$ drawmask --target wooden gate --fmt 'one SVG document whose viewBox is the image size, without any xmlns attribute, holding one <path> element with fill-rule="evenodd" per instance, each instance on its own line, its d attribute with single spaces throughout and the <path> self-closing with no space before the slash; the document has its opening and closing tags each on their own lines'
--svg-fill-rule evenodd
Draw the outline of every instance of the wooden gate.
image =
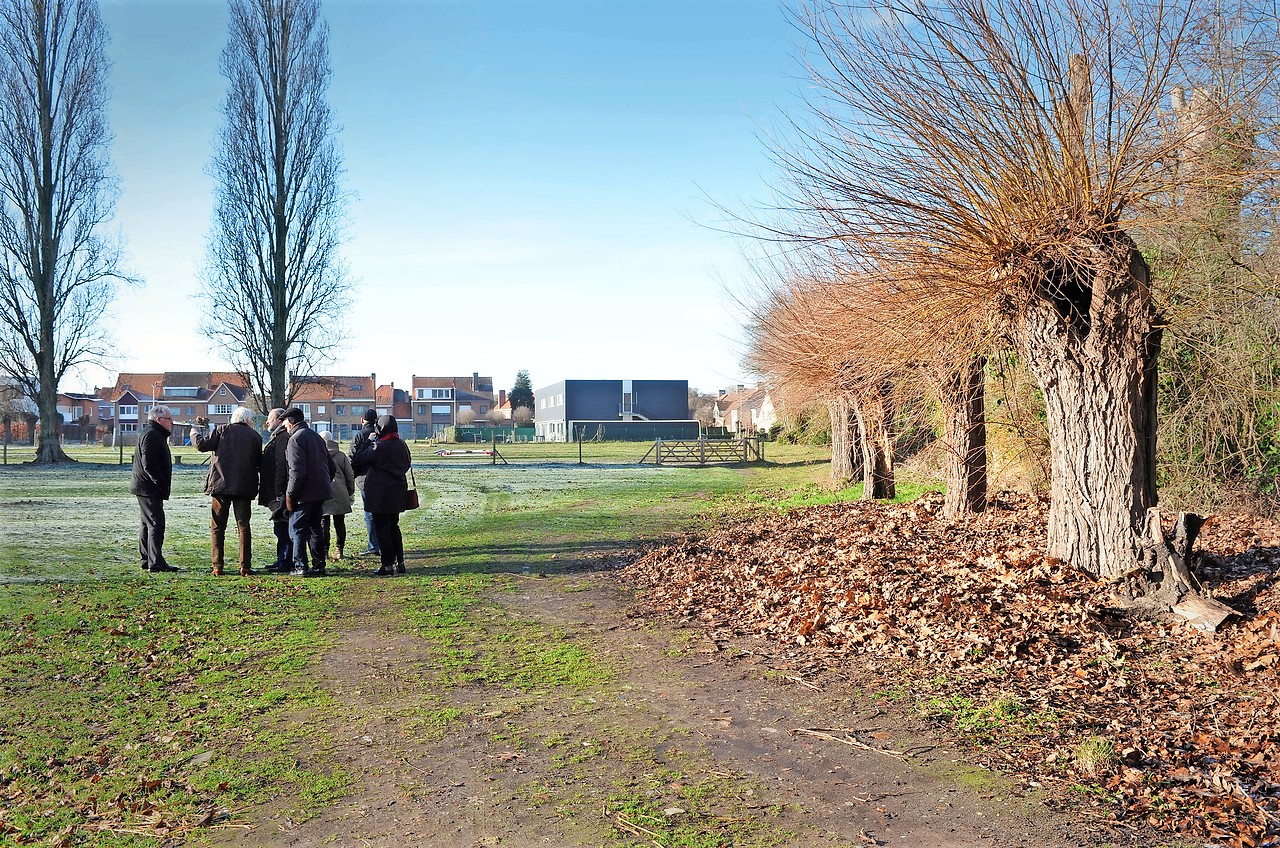
<svg viewBox="0 0 1280 848">
<path fill-rule="evenodd" d="M 759 439 L 745 438 L 728 440 L 657 440 L 641 461 L 646 461 L 650 455 L 654 455 L 656 464 L 699 464 L 764 462 L 763 447 Z"/>
</svg>

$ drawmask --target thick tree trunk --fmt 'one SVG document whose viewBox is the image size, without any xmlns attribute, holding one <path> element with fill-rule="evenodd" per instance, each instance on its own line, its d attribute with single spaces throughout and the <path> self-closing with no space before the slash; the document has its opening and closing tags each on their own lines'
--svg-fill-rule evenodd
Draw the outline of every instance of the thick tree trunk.
<svg viewBox="0 0 1280 848">
<path fill-rule="evenodd" d="M 891 396 L 892 388 L 887 381 L 882 381 L 868 390 L 860 393 L 855 400 L 854 408 L 860 433 L 863 461 L 864 500 L 883 499 L 892 499 L 895 495 L 893 419 L 894 413 Z"/>
<path fill-rule="evenodd" d="M 1144 533 L 1147 510 L 1155 505 L 1156 376 L 1161 334 L 1158 317 L 1148 291 L 1148 268 L 1126 234 L 1117 233 L 1093 242 L 1079 265 L 1046 266 L 1040 296 L 1024 310 L 1020 341 L 1027 364 L 1044 394 L 1051 453 L 1051 498 L 1048 533 L 1048 552 L 1099 578 L 1117 578 L 1137 568 L 1144 561 Z"/>
<path fill-rule="evenodd" d="M 861 464 L 861 455 L 855 420 L 847 397 L 841 396 L 827 401 L 831 432 L 831 450 L 830 483 L 833 489 L 840 489 L 846 486 L 860 474 Z"/>
<path fill-rule="evenodd" d="M 45 397 L 48 393 L 42 391 L 37 403 L 40 421 L 40 433 L 34 461 L 40 464 L 62 463 L 72 461 L 63 449 L 60 441 L 61 431 L 61 416 L 57 409 L 57 399 L 56 392 L 51 398 Z"/>
<path fill-rule="evenodd" d="M 960 366 L 943 375 L 938 389 L 944 416 L 944 438 L 949 460 L 945 475 L 946 490 L 943 507 L 944 516 L 951 518 L 984 511 L 987 503 L 987 462 L 985 416 L 985 356 L 968 357 Z"/>
</svg>

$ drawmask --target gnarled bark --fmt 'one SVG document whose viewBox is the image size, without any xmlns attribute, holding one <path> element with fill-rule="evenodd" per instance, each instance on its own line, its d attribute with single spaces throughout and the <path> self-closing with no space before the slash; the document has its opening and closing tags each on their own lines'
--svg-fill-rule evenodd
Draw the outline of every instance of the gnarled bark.
<svg viewBox="0 0 1280 848">
<path fill-rule="evenodd" d="M 1118 578 L 1143 561 L 1146 513 L 1156 503 L 1155 466 L 1157 357 L 1161 338 L 1158 316 L 1148 291 L 1148 268 L 1127 234 L 1113 230 L 1108 238 L 1099 238 L 1073 251 L 1085 261 L 1045 263 L 1038 297 L 1024 309 L 1019 340 L 1024 358 L 1044 394 L 1050 443 L 1051 491 L 1047 553 L 1073 563 L 1096 578 Z"/>
<path fill-rule="evenodd" d="M 861 439 L 864 489 L 862 496 L 863 500 L 882 499 L 892 499 L 895 495 L 893 419 L 895 410 L 892 401 L 892 386 L 883 380 L 857 393 L 853 404 Z"/>
<path fill-rule="evenodd" d="M 939 383 L 939 396 L 944 418 L 943 439 L 950 458 L 944 473 L 946 489 L 942 513 L 949 518 L 985 511 L 987 499 L 987 460 L 985 418 L 985 356 L 972 356 L 946 372 Z"/>
<path fill-rule="evenodd" d="M 840 395 L 828 400 L 826 404 L 830 422 L 831 434 L 831 452 L 830 479 L 831 486 L 835 489 L 843 488 L 861 474 L 861 455 L 860 440 L 855 419 L 847 397 Z"/>
</svg>

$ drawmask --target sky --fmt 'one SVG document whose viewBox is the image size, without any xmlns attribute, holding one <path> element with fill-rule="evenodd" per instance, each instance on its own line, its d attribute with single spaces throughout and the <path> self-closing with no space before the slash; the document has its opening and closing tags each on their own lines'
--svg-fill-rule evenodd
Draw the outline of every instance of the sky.
<svg viewBox="0 0 1280 848">
<path fill-rule="evenodd" d="M 751 285 L 750 247 L 730 218 L 766 204 L 777 176 L 766 139 L 799 101 L 798 39 L 781 0 L 325 0 L 333 74 L 330 95 L 350 200 L 343 258 L 353 284 L 341 350 L 322 372 L 337 375 L 376 374 L 379 382 L 409 389 L 412 375 L 451 376 L 478 373 L 509 389 L 519 369 L 528 370 L 535 388 L 565 379 L 684 379 L 705 392 L 753 380 L 743 369 L 741 293 Z M 63 390 L 114 384 L 115 372 L 201 371 L 228 368 L 224 355 L 197 330 L 209 306 L 198 297 L 212 212 L 212 182 L 207 173 L 226 83 L 217 66 L 226 38 L 227 12 L 222 0 L 100 0 L 110 37 L 112 158 L 121 191 L 112 223 L 126 243 L 126 269 L 141 282 L 121 289 L 105 322 L 115 340 L 113 361 L 71 374 Z"/>
</svg>

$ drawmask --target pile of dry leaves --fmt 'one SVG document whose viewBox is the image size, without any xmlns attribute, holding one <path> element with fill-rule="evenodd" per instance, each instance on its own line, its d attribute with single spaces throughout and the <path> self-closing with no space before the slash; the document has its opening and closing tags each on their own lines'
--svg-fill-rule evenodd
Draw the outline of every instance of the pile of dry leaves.
<svg viewBox="0 0 1280 848">
<path fill-rule="evenodd" d="M 645 602 L 661 612 L 698 621 L 713 633 L 758 633 L 881 686 L 929 681 L 918 705 L 976 741 L 988 763 L 1052 788 L 1082 787 L 1101 800 L 1114 827 L 1149 827 L 1227 846 L 1280 845 L 1280 697 L 1280 586 L 1280 524 L 1253 516 L 1214 516 L 1202 532 L 1195 565 L 1207 591 L 1242 613 L 1208 636 L 1183 625 L 1128 619 L 1111 607 L 1107 589 L 1044 554 L 1045 502 L 1003 495 L 979 518 L 952 522 L 940 517 L 940 497 L 930 496 L 911 504 L 843 504 L 731 518 L 709 535 L 653 549 L 626 569 L 626 578 L 645 587 Z"/>
</svg>

